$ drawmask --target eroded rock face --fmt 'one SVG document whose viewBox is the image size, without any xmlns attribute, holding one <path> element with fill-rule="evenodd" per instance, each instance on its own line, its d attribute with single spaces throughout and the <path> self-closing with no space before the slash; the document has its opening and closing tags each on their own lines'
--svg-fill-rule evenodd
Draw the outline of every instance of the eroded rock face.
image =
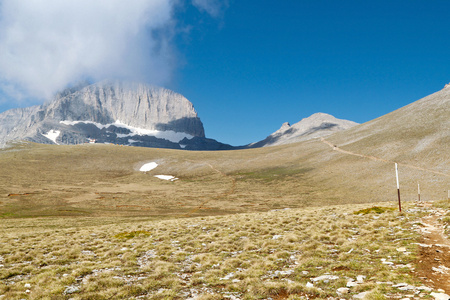
<svg viewBox="0 0 450 300">
<path fill-rule="evenodd" d="M 186 143 L 180 145 L 180 141 L 184 139 L 190 140 L 194 137 L 205 138 L 203 125 L 198 116 L 191 102 L 181 95 L 170 90 L 141 83 L 116 81 L 104 81 L 96 84 L 82 86 L 66 90 L 60 93 L 51 101 L 43 105 L 26 108 L 9 110 L 0 114 L 0 145 L 13 140 L 28 140 L 40 143 L 73 144 L 83 143 L 90 139 L 94 139 L 103 142 L 152 147 L 160 147 L 180 149 L 186 148 Z M 196 149 L 201 146 L 192 145 Z"/>
<path fill-rule="evenodd" d="M 45 117 L 59 121 L 74 121 L 78 120 L 96 122 L 102 124 L 108 124 L 119 121 L 130 126 L 146 129 L 161 130 L 170 130 L 178 132 L 184 132 L 194 136 L 204 137 L 204 131 L 203 126 L 191 102 L 181 95 L 170 90 L 140 83 L 115 81 L 106 81 L 88 86 L 82 89 L 58 98 L 45 108 Z"/>
</svg>

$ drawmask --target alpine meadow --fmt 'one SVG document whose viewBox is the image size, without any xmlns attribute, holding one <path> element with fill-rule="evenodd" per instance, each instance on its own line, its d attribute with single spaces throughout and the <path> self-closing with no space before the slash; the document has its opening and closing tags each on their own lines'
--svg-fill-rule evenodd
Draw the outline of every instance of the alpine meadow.
<svg viewBox="0 0 450 300">
<path fill-rule="evenodd" d="M 2 242 L 0 257 L 1 293 L 4 299 L 310 299 L 382 299 L 444 297 L 448 292 L 448 238 L 443 232 L 449 221 L 447 194 L 449 183 L 448 164 L 450 88 L 445 89 L 373 121 L 321 137 L 275 146 L 223 151 L 192 151 L 104 144 L 52 145 L 21 141 L 11 142 L 0 151 L 1 181 L 0 187 Z M 394 162 L 398 162 L 403 211 L 399 213 L 395 182 Z M 419 203 L 417 189 L 419 182 L 421 191 Z"/>
<path fill-rule="evenodd" d="M 450 38 L 450 1 L 270 0 L 34 0 L 30 1 L 0 0 L 0 300 L 107 300 L 111 299 L 208 300 L 450 300 Z"/>
</svg>

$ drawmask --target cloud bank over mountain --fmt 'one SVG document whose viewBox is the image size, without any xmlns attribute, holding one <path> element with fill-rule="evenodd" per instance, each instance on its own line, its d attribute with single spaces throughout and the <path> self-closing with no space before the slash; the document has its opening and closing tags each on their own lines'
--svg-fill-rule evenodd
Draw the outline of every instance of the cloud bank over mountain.
<svg viewBox="0 0 450 300">
<path fill-rule="evenodd" d="M 177 31 L 174 11 L 178 5 L 193 5 L 215 17 L 222 8 L 215 0 L 203 1 L 195 0 L 187 3 L 177 0 L 135 0 L 131 1 L 113 0 L 32 0 L 28 1 L 2 0 L 0 4 L 0 76 L 0 90 L 11 98 L 17 99 L 30 97 L 46 99 L 70 84 L 86 79 L 97 81 L 105 78 L 138 80 L 161 85 L 169 81 L 176 65 L 172 40 Z"/>
</svg>

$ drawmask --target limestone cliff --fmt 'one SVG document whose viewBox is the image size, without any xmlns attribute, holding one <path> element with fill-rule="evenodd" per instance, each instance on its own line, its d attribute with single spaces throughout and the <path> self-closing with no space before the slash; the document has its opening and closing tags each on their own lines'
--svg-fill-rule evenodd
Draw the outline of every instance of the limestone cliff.
<svg viewBox="0 0 450 300">
<path fill-rule="evenodd" d="M 27 140 L 41 143 L 74 144 L 82 143 L 94 139 L 100 142 L 105 142 L 139 146 L 194 149 L 199 148 L 190 142 L 194 137 L 204 139 L 205 135 L 203 126 L 191 102 L 181 95 L 170 90 L 141 83 L 116 81 L 104 81 L 90 85 L 84 85 L 66 90 L 58 94 L 50 101 L 42 105 L 25 108 L 9 110 L 0 114 L 0 145 L 13 140 Z M 221 148 L 223 144 L 218 143 L 213 147 Z"/>
</svg>

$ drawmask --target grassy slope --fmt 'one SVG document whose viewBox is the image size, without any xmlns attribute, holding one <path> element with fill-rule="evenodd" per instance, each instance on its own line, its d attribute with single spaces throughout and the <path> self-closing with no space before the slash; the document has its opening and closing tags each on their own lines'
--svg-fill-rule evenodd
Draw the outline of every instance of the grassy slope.
<svg viewBox="0 0 450 300">
<path fill-rule="evenodd" d="M 396 206 L 396 190 L 393 164 L 340 153 L 318 139 L 296 144 L 240 151 L 196 152 L 100 145 L 56 146 L 26 143 L 0 150 L 0 228 L 2 236 L 0 248 L 0 293 L 9 298 L 71 298 L 90 299 L 143 297 L 159 299 L 204 294 L 204 299 L 220 299 L 233 296 L 249 299 L 262 298 L 285 299 L 303 296 L 335 297 L 337 288 L 359 275 L 365 275 L 367 280 L 350 290 L 350 295 L 363 291 L 372 291 L 372 299 L 408 295 L 389 284 L 377 284 L 377 280 L 417 284 L 408 265 L 414 262 L 417 236 L 410 228 L 416 228 L 421 212 L 412 207 L 404 216 L 390 210 L 380 215 L 355 216 L 351 212 L 379 201 L 389 201 L 388 206 Z M 329 140 L 347 150 L 424 167 L 448 173 L 448 95 L 442 92 L 428 100 L 424 100 L 374 121 L 331 136 Z M 400 173 L 403 200 L 416 199 L 416 184 L 420 180 L 423 200 L 446 198 L 450 177 L 401 166 Z M 327 273 L 340 277 L 335 281 L 314 283 L 314 288 L 305 287 L 308 280 Z M 146 174 L 138 171 L 143 164 L 156 161 L 160 166 Z M 174 175 L 180 180 L 171 183 L 154 178 L 155 174 Z M 79 290 L 72 295 L 64 295 L 68 286 Z M 301 208 L 292 210 L 270 211 L 283 207 Z M 381 258 L 392 261 L 394 265 L 383 265 Z M 444 117 L 435 113 L 442 110 Z M 403 246 L 407 251 L 396 251 Z M 409 128 L 405 123 L 413 120 Z"/>
<path fill-rule="evenodd" d="M 0 149 L 0 217 L 20 216 L 71 215 L 109 216 L 113 215 L 132 216 L 184 216 L 222 214 L 239 212 L 260 211 L 283 207 L 300 207 L 334 204 L 396 201 L 396 188 L 393 161 L 400 162 L 400 179 L 403 199 L 408 200 L 416 199 L 417 183 L 421 185 L 422 199 L 441 199 L 447 196 L 447 190 L 450 184 L 450 177 L 408 167 L 403 164 L 409 164 L 449 174 L 450 156 L 448 149 L 450 142 L 450 87 L 436 93 L 391 113 L 372 121 L 335 134 L 326 139 L 345 150 L 382 158 L 392 162 L 376 161 L 335 151 L 318 139 L 281 146 L 236 151 L 200 152 L 100 145 L 57 146 L 33 144 L 16 144 L 13 148 Z M 154 160 L 159 166 L 147 174 L 138 171 L 141 165 Z M 174 175 L 181 179 L 174 182 L 166 182 L 153 177 L 157 174 Z"/>
<path fill-rule="evenodd" d="M 366 123 L 333 135 L 330 140 L 348 150 L 384 158 L 390 160 L 411 163 L 418 166 L 448 173 L 450 164 L 450 86 L 435 93 L 388 114 Z"/>
<path fill-rule="evenodd" d="M 104 225 L 92 224 L 92 218 L 74 218 L 69 222 L 62 218 L 44 218 L 14 219 L 0 223 L 2 238 L 0 248 L 0 294 L 9 299 L 139 299 L 186 299 L 197 295 L 201 299 L 269 299 L 307 299 L 303 297 L 326 299 L 349 299 L 360 292 L 370 292 L 369 299 L 384 299 L 403 298 L 419 290 L 420 283 L 413 274 L 417 248 L 418 233 L 414 230 L 421 227 L 417 220 L 423 213 L 409 204 L 402 216 L 393 209 L 382 209 L 380 214 L 369 210 L 367 214 L 353 214 L 371 206 L 354 204 L 316 208 L 283 210 L 222 216 L 154 221 L 141 219 L 105 218 L 100 220 Z M 338 297 L 337 289 L 346 286 L 349 281 L 356 281 L 359 275 L 366 276 L 359 283 L 349 289 L 349 293 Z M 406 283 L 416 288 L 408 290 L 399 289 L 398 283 Z M 330 280 L 313 280 L 322 275 L 338 276 Z M 431 293 L 425 291 L 421 297 Z"/>
<path fill-rule="evenodd" d="M 395 175 L 392 164 L 338 153 L 317 139 L 308 142 L 268 148 L 234 151 L 212 152 L 192 152 L 171 150 L 100 145 L 59 146 L 32 144 L 20 144 L 0 152 L 0 216 L 11 217 L 58 215 L 89 216 L 186 216 L 223 214 L 239 212 L 262 211 L 285 207 L 301 207 L 334 204 L 396 201 Z M 404 169 L 400 171 L 403 198 L 407 200 L 416 199 L 417 182 L 421 181 L 422 199 L 437 199 L 445 197 L 450 178 L 414 169 Z M 146 174 L 138 171 L 140 165 L 154 160 L 159 166 Z M 157 174 L 173 175 L 181 179 L 174 182 L 168 182 L 152 177 Z"/>
</svg>

